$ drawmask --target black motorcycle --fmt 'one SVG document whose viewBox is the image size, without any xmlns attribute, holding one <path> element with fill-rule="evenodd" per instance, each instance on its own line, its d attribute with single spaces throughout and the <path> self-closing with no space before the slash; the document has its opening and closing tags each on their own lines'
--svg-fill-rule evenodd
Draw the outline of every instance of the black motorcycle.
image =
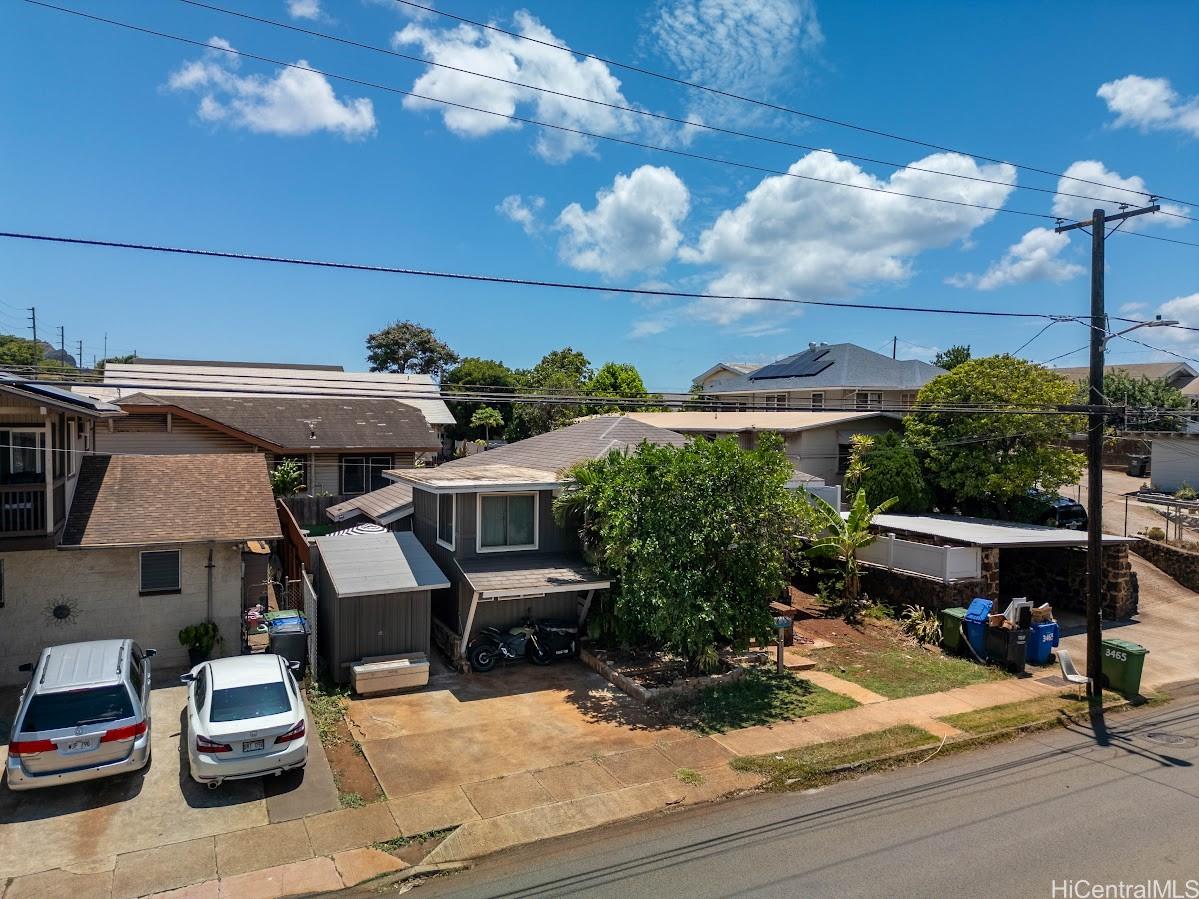
<svg viewBox="0 0 1199 899">
<path fill-rule="evenodd" d="M 578 652 L 578 627 L 573 622 L 549 619 L 534 621 L 527 616 L 522 623 L 509 629 L 506 633 L 493 626 L 483 627 L 469 643 L 467 654 L 472 669 L 479 673 L 491 671 L 500 660 L 514 661 L 526 658 L 535 664 L 547 665 L 556 658 L 577 656 Z"/>
</svg>

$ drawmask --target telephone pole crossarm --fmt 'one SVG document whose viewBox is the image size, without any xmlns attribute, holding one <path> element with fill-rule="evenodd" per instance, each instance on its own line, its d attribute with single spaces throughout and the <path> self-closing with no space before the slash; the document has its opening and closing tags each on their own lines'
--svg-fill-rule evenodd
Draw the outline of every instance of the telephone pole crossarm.
<svg viewBox="0 0 1199 899">
<path fill-rule="evenodd" d="M 1158 203 L 1150 206 L 1128 210 L 1112 215 L 1104 215 L 1101 220 L 1106 223 L 1114 222 L 1149 213 L 1159 212 L 1161 207 Z M 1060 233 L 1081 228 L 1092 227 L 1096 221 L 1093 219 L 1062 225 L 1055 227 L 1055 233 Z"/>
</svg>

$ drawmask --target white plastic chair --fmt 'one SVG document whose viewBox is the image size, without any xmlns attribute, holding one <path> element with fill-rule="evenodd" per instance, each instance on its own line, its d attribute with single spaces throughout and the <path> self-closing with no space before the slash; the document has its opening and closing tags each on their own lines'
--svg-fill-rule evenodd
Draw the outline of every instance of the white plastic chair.
<svg viewBox="0 0 1199 899">
<path fill-rule="evenodd" d="M 1084 687 L 1089 689 L 1090 683 L 1090 678 L 1080 674 L 1072 660 L 1068 651 L 1059 648 L 1056 652 L 1063 678 L 1081 691 Z"/>
</svg>

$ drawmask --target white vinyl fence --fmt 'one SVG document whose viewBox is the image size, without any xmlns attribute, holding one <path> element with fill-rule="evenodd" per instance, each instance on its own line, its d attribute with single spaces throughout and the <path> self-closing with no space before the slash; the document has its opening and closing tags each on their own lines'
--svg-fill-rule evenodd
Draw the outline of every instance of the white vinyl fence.
<svg viewBox="0 0 1199 899">
<path fill-rule="evenodd" d="M 880 537 L 872 543 L 858 551 L 858 560 L 869 565 L 932 577 L 945 582 L 979 578 L 981 574 L 981 549 L 977 547 L 938 546 L 898 539 L 892 533 Z"/>
</svg>

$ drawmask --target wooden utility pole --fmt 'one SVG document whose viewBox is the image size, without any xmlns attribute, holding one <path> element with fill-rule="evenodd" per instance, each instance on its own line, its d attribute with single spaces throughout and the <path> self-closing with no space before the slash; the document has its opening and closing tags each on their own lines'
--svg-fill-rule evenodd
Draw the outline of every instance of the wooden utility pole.
<svg viewBox="0 0 1199 899">
<path fill-rule="evenodd" d="M 897 336 L 893 336 L 892 347 L 892 358 L 893 360 L 897 358 Z"/>
<path fill-rule="evenodd" d="M 1128 218 L 1158 211 L 1161 207 L 1156 204 L 1142 208 L 1126 210 L 1108 217 L 1103 209 L 1094 209 L 1091 220 L 1060 225 L 1054 230 L 1058 233 L 1090 226 L 1092 238 L 1089 389 L 1087 406 L 1088 528 L 1088 573 L 1086 606 L 1088 695 L 1094 701 L 1102 701 L 1102 624 L 1101 620 L 1103 577 L 1102 550 L 1102 456 L 1104 423 L 1109 407 L 1103 391 L 1104 359 L 1106 342 L 1109 336 L 1105 308 L 1104 253 L 1108 222 L 1118 222 L 1116 229 Z"/>
</svg>

